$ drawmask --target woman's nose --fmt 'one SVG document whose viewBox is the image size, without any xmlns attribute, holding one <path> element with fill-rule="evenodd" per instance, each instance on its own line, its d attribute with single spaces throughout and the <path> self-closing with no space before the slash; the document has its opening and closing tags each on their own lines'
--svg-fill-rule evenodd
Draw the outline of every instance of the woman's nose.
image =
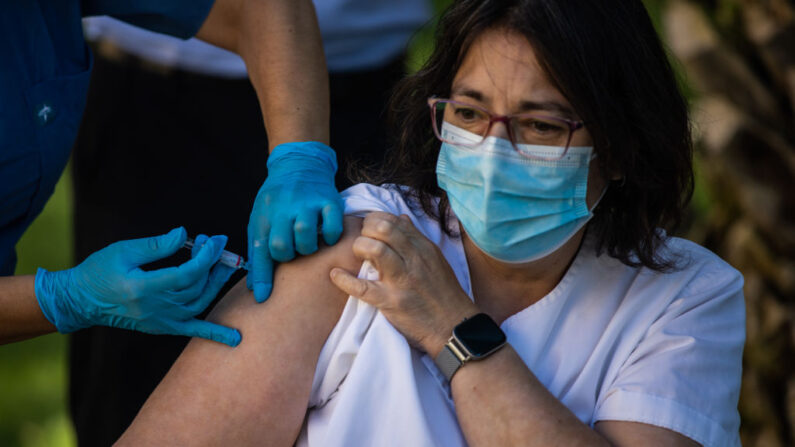
<svg viewBox="0 0 795 447">
<path fill-rule="evenodd" d="M 509 139 L 510 133 L 508 128 L 509 124 L 508 120 L 497 119 L 499 120 L 493 120 L 486 136 L 491 138 L 491 136 L 505 139 Z"/>
</svg>

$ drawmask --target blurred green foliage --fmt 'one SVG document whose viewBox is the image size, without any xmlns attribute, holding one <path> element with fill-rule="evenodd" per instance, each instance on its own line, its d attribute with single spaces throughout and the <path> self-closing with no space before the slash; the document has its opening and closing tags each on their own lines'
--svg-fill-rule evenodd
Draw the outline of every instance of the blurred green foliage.
<svg viewBox="0 0 795 447">
<path fill-rule="evenodd" d="M 415 73 L 429 57 L 434 48 L 433 41 L 435 29 L 440 15 L 453 1 L 451 0 L 434 0 L 431 2 L 434 13 L 431 19 L 428 23 L 415 33 L 408 46 L 406 63 L 408 73 Z"/>
<path fill-rule="evenodd" d="M 65 447 L 77 445 L 67 414 L 67 388 L 66 335 L 53 334 L 0 347 L 0 446 L 11 447 Z M 17 246 L 18 260 L 16 275 L 34 274 L 38 266 L 54 271 L 70 267 L 73 262 L 72 211 L 72 196 L 70 171 L 67 167 L 66 173 L 58 183 L 54 194 L 41 214 L 26 232 Z"/>
</svg>

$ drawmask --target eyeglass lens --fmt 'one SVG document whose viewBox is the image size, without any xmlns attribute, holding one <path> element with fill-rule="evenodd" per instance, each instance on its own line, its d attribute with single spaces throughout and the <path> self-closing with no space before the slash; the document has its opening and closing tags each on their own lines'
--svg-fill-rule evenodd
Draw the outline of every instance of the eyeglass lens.
<svg viewBox="0 0 795 447">
<path fill-rule="evenodd" d="M 549 118 L 530 115 L 516 115 L 509 118 L 510 126 L 509 135 L 515 148 L 521 153 L 521 145 L 554 146 L 567 148 L 571 135 L 571 128 L 564 123 Z M 491 119 L 490 115 L 482 110 L 465 104 L 443 101 L 437 101 L 432 108 L 435 116 L 436 134 L 444 139 L 443 124 L 447 123 L 467 131 L 480 138 L 469 144 L 474 145 L 478 144 L 488 135 Z"/>
</svg>

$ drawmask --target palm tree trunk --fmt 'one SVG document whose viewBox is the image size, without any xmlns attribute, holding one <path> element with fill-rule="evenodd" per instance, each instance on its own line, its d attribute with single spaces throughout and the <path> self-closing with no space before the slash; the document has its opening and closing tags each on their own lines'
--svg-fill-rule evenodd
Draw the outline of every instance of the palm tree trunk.
<svg viewBox="0 0 795 447">
<path fill-rule="evenodd" d="M 670 48 L 681 64 L 691 90 L 697 149 L 698 178 L 691 222 L 684 235 L 710 248 L 742 272 L 746 280 L 747 335 L 740 406 L 742 421 L 741 435 L 744 446 L 795 446 L 795 114 L 795 7 L 787 0 L 660 0 L 663 4 L 663 33 Z"/>
</svg>

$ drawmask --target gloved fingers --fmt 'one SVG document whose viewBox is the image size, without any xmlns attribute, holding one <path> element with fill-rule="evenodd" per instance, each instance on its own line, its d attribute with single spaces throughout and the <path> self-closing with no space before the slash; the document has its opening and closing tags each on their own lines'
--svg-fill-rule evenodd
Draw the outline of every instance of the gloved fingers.
<svg viewBox="0 0 795 447">
<path fill-rule="evenodd" d="M 248 230 L 247 239 L 247 246 L 248 268 L 252 270 L 253 266 L 252 257 L 254 252 L 253 247 L 253 238 L 252 233 Z M 251 274 L 246 274 L 246 285 L 248 290 L 253 290 L 253 278 Z"/>
<path fill-rule="evenodd" d="M 148 289 L 154 291 L 172 291 L 177 292 L 194 287 L 198 281 L 202 287 L 206 282 L 211 267 L 217 261 L 226 242 L 226 236 L 212 236 L 200 249 L 196 256 L 181 265 L 142 273 L 146 281 Z M 175 295 L 184 302 L 185 299 L 191 299 L 198 295 L 198 291 L 192 291 L 196 294 L 192 296 L 187 293 L 179 293 Z"/>
<path fill-rule="evenodd" d="M 271 226 L 269 221 L 266 216 L 260 215 L 252 211 L 247 228 L 247 253 L 250 272 L 254 269 L 254 264 L 253 260 L 257 251 L 262 250 L 269 251 L 268 240 Z M 249 274 L 247 277 L 247 289 L 254 290 L 253 275 Z M 255 210 L 257 207 L 257 202 L 255 202 Z M 270 259 L 270 253 L 266 254 Z"/>
<path fill-rule="evenodd" d="M 177 321 L 172 323 L 175 335 L 180 335 L 203 338 L 225 344 L 231 347 L 237 346 L 241 340 L 241 335 L 238 330 L 207 321 L 194 319 L 183 321 Z"/>
<path fill-rule="evenodd" d="M 250 280 L 254 292 L 255 300 L 259 303 L 264 302 L 270 295 L 272 288 L 273 264 L 267 244 L 262 244 L 259 240 L 255 240 L 253 246 L 253 251 L 250 255 L 250 267 L 247 281 Z"/>
<path fill-rule="evenodd" d="M 208 238 L 199 249 L 197 254 L 190 260 L 176 267 L 180 278 L 183 278 L 182 288 L 178 286 L 176 290 L 192 287 L 198 281 L 205 283 L 212 267 L 219 259 L 228 239 L 225 235 L 215 235 Z"/>
<path fill-rule="evenodd" d="M 293 227 L 295 236 L 295 248 L 297 252 L 303 255 L 308 255 L 317 251 L 318 247 L 318 210 L 311 208 L 304 208 L 299 211 Z"/>
<path fill-rule="evenodd" d="M 193 317 L 197 313 L 191 313 L 185 309 L 186 304 L 195 301 L 202 293 L 207 284 L 209 273 L 201 277 L 183 289 L 162 291 L 160 293 L 153 295 L 161 298 L 163 302 L 179 308 L 179 311 L 171 310 L 168 312 L 177 312 L 183 319 Z M 176 313 L 171 316 L 178 315 Z"/>
<path fill-rule="evenodd" d="M 323 217 L 322 228 L 323 236 L 324 240 L 327 245 L 332 245 L 338 241 L 343 231 L 343 213 L 342 204 L 338 202 L 333 202 L 325 205 L 322 209 L 322 219 Z"/>
<path fill-rule="evenodd" d="M 293 232 L 294 222 L 293 218 L 282 216 L 282 218 L 276 220 L 273 224 L 269 239 L 269 249 L 272 259 L 281 262 L 285 262 L 293 259 L 295 255 L 294 244 L 294 236 Z"/>
<path fill-rule="evenodd" d="M 163 235 L 154 236 L 145 238 L 121 241 L 114 245 L 118 247 L 122 255 L 125 262 L 128 266 L 135 267 L 162 259 L 172 255 L 182 247 L 187 237 L 186 230 L 182 227 L 178 227 Z"/>
<path fill-rule="evenodd" d="M 204 246 L 209 238 L 210 237 L 204 234 L 198 234 L 194 240 L 194 244 L 191 250 L 191 258 L 196 257 L 201 248 Z"/>
<path fill-rule="evenodd" d="M 210 272 L 207 282 L 201 292 L 196 299 L 186 304 L 182 307 L 193 316 L 198 314 L 205 310 L 214 300 L 220 291 L 235 271 L 235 269 L 219 263 L 214 266 Z"/>
</svg>

